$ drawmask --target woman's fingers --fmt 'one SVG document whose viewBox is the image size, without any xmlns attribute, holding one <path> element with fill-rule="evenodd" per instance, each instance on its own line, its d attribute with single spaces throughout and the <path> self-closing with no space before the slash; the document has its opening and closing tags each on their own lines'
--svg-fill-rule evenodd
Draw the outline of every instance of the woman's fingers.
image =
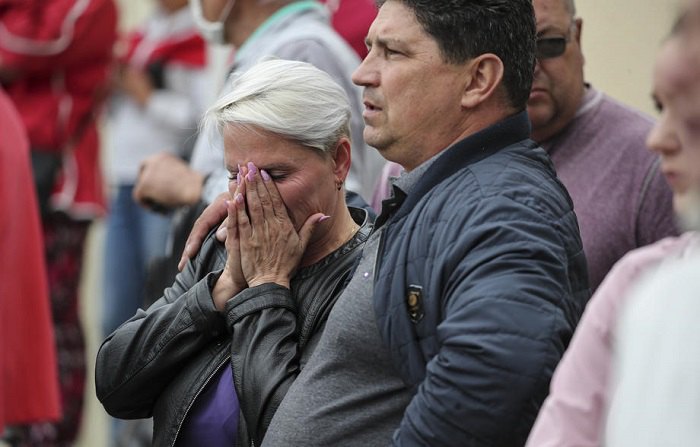
<svg viewBox="0 0 700 447">
<path fill-rule="evenodd" d="M 266 190 L 269 196 L 271 204 L 272 211 L 274 215 L 278 217 L 289 218 L 285 205 L 278 190 L 276 185 L 272 180 L 270 176 L 265 170 L 260 171 L 260 176 L 262 180 L 262 184 Z"/>
<path fill-rule="evenodd" d="M 238 233 L 239 239 L 249 240 L 251 238 L 252 234 L 251 222 L 246 211 L 245 198 L 241 193 L 237 193 L 234 197 L 235 206 L 237 223 L 238 223 Z M 248 193 L 250 194 L 250 190 Z"/>
</svg>

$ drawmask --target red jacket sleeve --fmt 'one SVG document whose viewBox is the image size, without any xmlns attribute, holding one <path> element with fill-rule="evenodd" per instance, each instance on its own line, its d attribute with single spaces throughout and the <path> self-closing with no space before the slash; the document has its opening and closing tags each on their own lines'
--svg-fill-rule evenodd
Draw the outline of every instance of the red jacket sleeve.
<svg viewBox="0 0 700 447">
<path fill-rule="evenodd" d="M 104 59 L 105 41 L 115 41 L 116 8 L 111 0 L 32 0 L 26 1 L 0 0 L 0 66 L 12 69 L 28 74 L 71 67 L 82 64 L 94 57 Z"/>
</svg>

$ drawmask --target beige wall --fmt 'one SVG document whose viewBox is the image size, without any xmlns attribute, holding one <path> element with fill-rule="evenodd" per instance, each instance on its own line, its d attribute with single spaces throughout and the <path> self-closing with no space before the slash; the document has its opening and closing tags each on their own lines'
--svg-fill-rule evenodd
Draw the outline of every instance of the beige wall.
<svg viewBox="0 0 700 447">
<path fill-rule="evenodd" d="M 675 17 L 678 0 L 577 0 L 577 15 L 583 19 L 582 44 L 586 60 L 585 71 L 587 81 L 621 101 L 650 113 L 655 114 L 650 98 L 651 86 L 651 72 L 655 56 L 662 40 L 668 33 Z"/>
</svg>

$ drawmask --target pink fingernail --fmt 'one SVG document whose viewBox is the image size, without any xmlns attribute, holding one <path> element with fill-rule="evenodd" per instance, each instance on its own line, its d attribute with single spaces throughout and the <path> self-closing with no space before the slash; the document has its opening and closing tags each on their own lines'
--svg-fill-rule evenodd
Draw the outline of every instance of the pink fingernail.
<svg viewBox="0 0 700 447">
<path fill-rule="evenodd" d="M 324 215 L 323 216 L 319 218 L 317 222 L 320 223 L 330 218 L 332 216 Z"/>
<path fill-rule="evenodd" d="M 247 165 L 248 168 L 250 172 L 252 172 L 254 175 L 257 171 L 257 169 L 253 162 L 248 162 Z"/>
<path fill-rule="evenodd" d="M 268 173 L 264 170 L 260 170 L 260 173 L 262 177 L 265 182 L 269 182 L 271 179 L 271 178 Z"/>
<path fill-rule="evenodd" d="M 237 193 L 234 198 L 234 199 L 238 205 L 243 204 L 244 198 L 243 200 L 243 195 L 239 193 Z"/>
<path fill-rule="evenodd" d="M 239 169 L 239 173 L 238 171 L 237 174 L 236 181 L 239 186 L 241 183 L 241 174 Z M 238 168 L 240 169 L 240 167 Z"/>
</svg>

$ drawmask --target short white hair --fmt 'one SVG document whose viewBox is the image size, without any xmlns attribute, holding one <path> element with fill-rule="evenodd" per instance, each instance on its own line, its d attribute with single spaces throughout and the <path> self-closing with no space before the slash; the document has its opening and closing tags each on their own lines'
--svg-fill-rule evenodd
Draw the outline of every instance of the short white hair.
<svg viewBox="0 0 700 447">
<path fill-rule="evenodd" d="M 310 148 L 325 152 L 331 152 L 342 137 L 350 138 L 349 125 L 351 111 L 349 101 L 345 92 L 328 74 L 308 63 L 276 59 L 267 59 L 258 63 L 242 74 L 232 80 L 233 89 L 217 101 L 207 112 L 204 119 L 204 129 L 214 125 L 222 133 L 225 125 L 237 125 L 262 129 Z"/>
</svg>

